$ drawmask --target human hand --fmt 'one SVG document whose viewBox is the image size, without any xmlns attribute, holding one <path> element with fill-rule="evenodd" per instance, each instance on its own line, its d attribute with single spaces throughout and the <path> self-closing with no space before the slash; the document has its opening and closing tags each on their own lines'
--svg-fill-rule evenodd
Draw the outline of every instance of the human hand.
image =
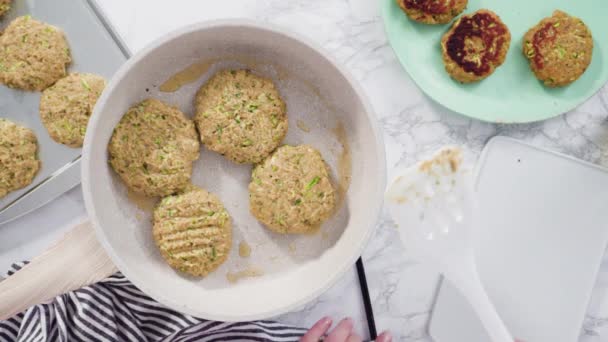
<svg viewBox="0 0 608 342">
<path fill-rule="evenodd" d="M 354 326 L 351 318 L 344 318 L 334 329 L 329 332 L 333 322 L 330 317 L 324 317 L 313 325 L 313 326 L 300 340 L 300 342 L 317 342 L 321 341 L 328 342 L 361 342 L 362 338 L 354 332 Z M 375 341 L 378 342 L 392 342 L 392 336 L 387 332 L 382 332 Z"/>
</svg>

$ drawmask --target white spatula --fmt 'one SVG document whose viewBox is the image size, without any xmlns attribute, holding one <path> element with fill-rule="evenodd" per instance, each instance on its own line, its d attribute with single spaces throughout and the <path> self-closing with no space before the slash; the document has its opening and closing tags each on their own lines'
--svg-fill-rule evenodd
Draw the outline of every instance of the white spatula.
<svg viewBox="0 0 608 342">
<path fill-rule="evenodd" d="M 471 173 L 461 167 L 462 161 L 461 151 L 457 148 L 449 147 L 441 150 L 430 159 L 406 170 L 392 182 L 386 194 L 386 202 L 391 215 L 398 226 L 401 238 L 411 256 L 421 262 L 427 263 L 434 267 L 448 279 L 465 296 L 479 316 L 493 342 L 513 342 L 513 339 L 495 309 L 481 283 L 476 267 L 473 254 L 472 235 L 476 205 Z"/>
</svg>

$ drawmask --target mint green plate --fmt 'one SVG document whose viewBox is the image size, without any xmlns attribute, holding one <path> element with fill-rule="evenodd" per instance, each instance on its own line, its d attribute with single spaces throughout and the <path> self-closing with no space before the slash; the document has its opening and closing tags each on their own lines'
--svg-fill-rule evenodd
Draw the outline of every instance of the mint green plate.
<svg viewBox="0 0 608 342">
<path fill-rule="evenodd" d="M 390 42 L 401 63 L 412 78 L 425 93 L 439 103 L 455 112 L 484 121 L 506 123 L 520 123 L 538 121 L 557 116 L 574 108 L 596 93 L 608 79 L 607 53 L 608 49 L 608 0 L 470 0 L 464 13 L 471 13 L 483 7 L 495 11 L 510 29 L 512 36 L 511 46 L 506 61 L 488 78 L 480 82 L 464 85 L 452 80 L 445 71 L 441 55 L 440 41 L 443 34 L 450 28 L 450 24 L 433 26 L 421 24 L 412 21 L 401 11 L 395 0 L 382 0 L 382 10 L 387 34 Z M 538 23 L 542 18 L 550 16 L 555 9 L 560 9 L 574 16 L 580 17 L 591 29 L 594 40 L 594 51 L 591 65 L 579 80 L 566 87 L 554 89 L 546 88 L 535 77 L 529 67 L 529 63 L 522 53 L 522 39 L 527 30 Z"/>
</svg>

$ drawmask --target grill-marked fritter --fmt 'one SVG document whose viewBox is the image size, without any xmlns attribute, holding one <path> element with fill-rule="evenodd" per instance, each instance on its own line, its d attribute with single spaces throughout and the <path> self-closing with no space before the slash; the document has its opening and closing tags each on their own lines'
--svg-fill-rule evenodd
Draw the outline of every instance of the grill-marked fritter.
<svg viewBox="0 0 608 342">
<path fill-rule="evenodd" d="M 155 209 L 154 214 L 153 236 L 162 256 L 171 267 L 185 273 L 195 276 L 204 276 L 216 269 L 225 261 L 230 253 L 232 242 L 231 220 L 229 215 L 218 198 L 214 195 L 196 186 L 190 186 L 183 193 L 163 198 Z"/>
</svg>

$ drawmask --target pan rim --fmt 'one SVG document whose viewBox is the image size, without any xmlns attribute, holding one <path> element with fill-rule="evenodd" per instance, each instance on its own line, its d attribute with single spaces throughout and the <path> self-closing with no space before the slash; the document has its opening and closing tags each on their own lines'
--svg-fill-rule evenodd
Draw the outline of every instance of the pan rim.
<svg viewBox="0 0 608 342">
<path fill-rule="evenodd" d="M 367 119 L 371 128 L 370 133 L 374 140 L 374 149 L 378 163 L 376 167 L 378 184 L 375 194 L 370 194 L 369 217 L 376 224 L 382 212 L 384 191 L 386 187 L 386 163 L 385 146 L 377 117 L 364 91 L 351 73 L 342 66 L 319 45 L 307 38 L 268 23 L 247 19 L 223 19 L 201 22 L 183 27 L 157 39 L 135 54 L 121 67 L 108 84 L 106 90 L 113 89 L 133 67 L 152 52 L 167 43 L 184 35 L 198 31 L 226 27 L 234 27 L 245 28 L 267 31 L 272 34 L 281 35 L 314 51 L 331 64 L 352 88 L 364 107 Z M 377 225 L 367 228 L 364 235 L 359 240 L 359 245 L 353 248 L 352 255 L 343 259 L 341 265 L 336 265 L 334 274 L 321 285 L 310 291 L 305 295 L 279 308 L 267 310 L 261 310 L 254 314 L 229 315 L 217 314 L 201 308 L 179 307 L 163 291 L 155 290 L 153 286 L 130 276 L 134 273 L 129 266 L 117 253 L 106 237 L 106 233 L 99 223 L 100 219 L 97 212 L 91 186 L 92 179 L 91 158 L 93 135 L 87 134 L 84 141 L 82 164 L 82 187 L 85 206 L 94 227 L 98 239 L 106 252 L 119 270 L 141 290 L 159 302 L 178 311 L 194 316 L 212 320 L 230 322 L 247 321 L 264 319 L 286 313 L 304 305 L 313 300 L 325 292 L 332 286 L 354 265 L 366 246 Z M 99 100 L 89 124 L 88 130 L 94 131 L 100 119 L 101 109 L 108 100 L 110 91 L 105 91 Z"/>
</svg>

